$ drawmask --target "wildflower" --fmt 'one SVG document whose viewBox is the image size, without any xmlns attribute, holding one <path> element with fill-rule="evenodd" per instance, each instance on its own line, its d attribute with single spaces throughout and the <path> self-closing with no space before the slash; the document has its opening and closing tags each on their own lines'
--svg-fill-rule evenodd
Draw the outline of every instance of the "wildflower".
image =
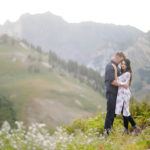
<svg viewBox="0 0 150 150">
<path fill-rule="evenodd" d="M 92 139 L 88 139 L 87 143 L 91 143 L 92 141 Z"/>
<path fill-rule="evenodd" d="M 5 121 L 2 126 L 2 130 L 6 132 L 9 132 L 10 128 L 10 126 L 8 122 L 6 121 Z"/>
</svg>

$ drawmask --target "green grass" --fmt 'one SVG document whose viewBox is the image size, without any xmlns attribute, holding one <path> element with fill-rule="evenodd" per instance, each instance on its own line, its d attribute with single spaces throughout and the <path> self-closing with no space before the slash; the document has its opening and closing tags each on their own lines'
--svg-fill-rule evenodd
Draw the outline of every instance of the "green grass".
<svg viewBox="0 0 150 150">
<path fill-rule="evenodd" d="M 23 125 L 23 122 L 17 122 L 17 128 L 13 129 L 9 127 L 9 124 L 5 122 L 2 127 L 0 131 L 0 143 L 1 141 L 0 149 L 14 150 L 15 149 L 27 150 L 27 149 L 31 150 L 32 149 L 41 150 L 45 149 L 50 150 L 141 150 L 150 149 L 150 119 L 149 121 L 150 115 L 150 106 L 146 103 L 134 103 L 131 107 L 133 107 L 134 111 L 134 117 L 137 124 L 141 129 L 141 133 L 136 136 L 132 127 L 129 128 L 130 132 L 128 135 L 124 134 L 122 118 L 119 115 L 114 121 L 113 132 L 109 136 L 103 135 L 104 131 L 102 130 L 104 127 L 105 115 L 107 114 L 101 113 L 96 116 L 84 119 L 79 118 L 75 120 L 69 125 L 62 127 L 58 127 L 54 132 L 50 134 L 47 128 L 42 124 L 35 123 L 27 127 Z M 144 127 L 138 123 L 143 122 L 143 117 L 146 121 Z"/>
<path fill-rule="evenodd" d="M 25 49 L 18 45 L 13 46 L 8 44 L 0 44 L 0 69 L 1 67 L 0 74 L 1 78 L 0 79 L 0 88 L 1 94 L 10 98 L 14 105 L 15 110 L 17 114 L 17 119 L 25 121 L 28 116 L 26 116 L 26 108 L 30 103 L 33 99 L 37 98 L 42 99 L 52 99 L 72 109 L 72 111 L 79 111 L 90 112 L 92 115 L 98 111 L 105 111 L 105 98 L 97 92 L 96 92 L 90 87 L 83 83 L 81 83 L 70 74 L 66 73 L 62 76 L 60 73 L 58 68 L 51 70 L 51 71 L 41 65 L 40 66 L 40 73 L 29 72 L 28 69 L 29 66 L 28 61 L 22 62 L 21 57 L 15 54 L 22 54 L 27 58 L 28 55 L 32 55 L 36 58 L 40 57 L 38 53 L 34 51 L 29 49 Z M 44 54 L 42 56 L 43 61 L 48 62 L 48 56 Z M 99 105 L 101 105 L 101 109 L 96 108 Z M 15 61 L 13 61 L 14 59 L 15 57 Z"/>
</svg>

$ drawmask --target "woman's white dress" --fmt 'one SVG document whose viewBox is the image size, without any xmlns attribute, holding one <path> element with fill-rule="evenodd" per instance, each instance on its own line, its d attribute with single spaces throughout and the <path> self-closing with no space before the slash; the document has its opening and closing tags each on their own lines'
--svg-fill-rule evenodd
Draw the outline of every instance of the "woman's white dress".
<svg viewBox="0 0 150 150">
<path fill-rule="evenodd" d="M 130 116 L 129 106 L 130 96 L 131 98 L 131 93 L 129 88 L 126 89 L 122 87 L 120 87 L 119 86 L 118 91 L 116 102 L 116 105 L 115 114 L 121 114 L 121 113 L 123 109 L 123 116 Z M 130 79 L 130 72 L 126 72 L 121 75 L 122 76 L 117 77 L 117 80 L 119 84 L 128 84 L 128 83 Z"/>
</svg>

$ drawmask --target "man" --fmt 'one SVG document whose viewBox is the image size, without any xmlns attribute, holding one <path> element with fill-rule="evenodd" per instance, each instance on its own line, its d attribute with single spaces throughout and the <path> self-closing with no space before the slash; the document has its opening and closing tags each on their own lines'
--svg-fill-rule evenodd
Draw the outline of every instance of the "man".
<svg viewBox="0 0 150 150">
<path fill-rule="evenodd" d="M 117 99 L 118 86 L 122 86 L 122 87 L 126 88 L 129 86 L 127 85 L 121 85 L 116 82 L 118 81 L 115 81 L 115 76 L 114 69 L 112 65 L 113 64 L 115 64 L 117 68 L 117 73 L 118 77 L 120 74 L 120 70 L 118 66 L 118 63 L 119 65 L 124 58 L 125 60 L 125 56 L 123 52 L 119 51 L 118 51 L 112 59 L 106 66 L 105 71 L 105 81 L 106 91 L 107 107 L 107 112 L 105 120 L 104 131 L 104 133 L 109 135 L 109 132 L 111 132 L 111 128 L 112 128 L 115 115 L 116 97 Z"/>
</svg>

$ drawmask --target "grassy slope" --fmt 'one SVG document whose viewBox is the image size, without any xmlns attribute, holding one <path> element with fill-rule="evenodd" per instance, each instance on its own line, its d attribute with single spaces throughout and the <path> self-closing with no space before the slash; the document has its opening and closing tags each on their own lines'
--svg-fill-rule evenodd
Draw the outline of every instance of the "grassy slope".
<svg viewBox="0 0 150 150">
<path fill-rule="evenodd" d="M 75 136 L 72 141 L 74 141 L 72 143 L 66 142 L 66 149 L 70 150 L 72 149 L 76 150 L 76 149 L 80 150 L 80 149 L 84 150 L 88 149 L 89 150 L 119 150 L 137 150 L 149 149 L 150 147 L 150 106 L 147 102 L 139 103 L 137 102 L 130 105 L 130 111 L 136 123 L 136 125 L 142 130 L 136 135 L 134 130 L 130 123 L 129 124 L 129 133 L 128 135 L 124 133 L 123 121 L 122 116 L 119 115 L 115 118 L 113 126 L 113 132 L 109 135 L 110 136 L 102 134 L 104 133 L 104 125 L 106 113 L 101 113 L 98 115 L 94 117 L 92 117 L 86 120 L 80 119 L 75 120 L 73 123 L 65 127 L 66 130 L 63 130 L 69 134 L 69 135 L 73 135 Z M 65 143 L 62 143 L 60 148 L 58 148 L 58 150 L 62 148 L 64 144 Z"/>
<path fill-rule="evenodd" d="M 113 132 L 109 136 L 104 134 L 104 125 L 105 117 L 106 113 L 101 113 L 98 115 L 85 119 L 80 118 L 75 120 L 69 125 L 61 127 L 57 127 L 57 128 L 53 134 L 49 134 L 49 131 L 42 125 L 37 123 L 26 129 L 22 122 L 18 123 L 18 128 L 9 130 L 9 125 L 5 122 L 2 127 L 0 131 L 0 140 L 1 142 L 0 149 L 5 149 L 10 150 L 19 149 L 23 150 L 32 149 L 41 150 L 45 149 L 50 150 L 146 150 L 150 149 L 150 105 L 144 102 L 142 103 L 138 103 L 136 102 L 129 106 L 131 110 L 136 123 L 141 129 L 141 132 L 137 135 L 134 131 L 130 124 L 129 129 L 130 133 L 128 135 L 124 134 L 123 121 L 121 116 L 117 116 L 114 121 Z"/>
<path fill-rule="evenodd" d="M 102 111 L 105 110 L 105 101 L 103 97 L 98 93 L 94 91 L 86 85 L 74 79 L 70 74 L 66 73 L 62 76 L 59 73 L 59 71 L 55 70 L 50 71 L 46 68 L 40 65 L 40 73 L 28 73 L 28 65 L 27 57 L 29 54 L 34 56 L 39 57 L 39 54 L 30 49 L 26 49 L 18 45 L 13 46 L 9 45 L 4 45 L 0 44 L 0 77 L 1 75 L 0 82 L 0 93 L 7 96 L 14 102 L 14 106 L 17 113 L 17 119 L 26 121 L 26 123 L 35 122 L 43 122 L 53 127 L 59 124 L 64 123 L 70 123 L 74 117 L 77 117 L 81 115 L 87 115 L 95 113 L 98 111 Z M 47 62 L 47 56 L 43 54 L 42 59 Z"/>
</svg>

